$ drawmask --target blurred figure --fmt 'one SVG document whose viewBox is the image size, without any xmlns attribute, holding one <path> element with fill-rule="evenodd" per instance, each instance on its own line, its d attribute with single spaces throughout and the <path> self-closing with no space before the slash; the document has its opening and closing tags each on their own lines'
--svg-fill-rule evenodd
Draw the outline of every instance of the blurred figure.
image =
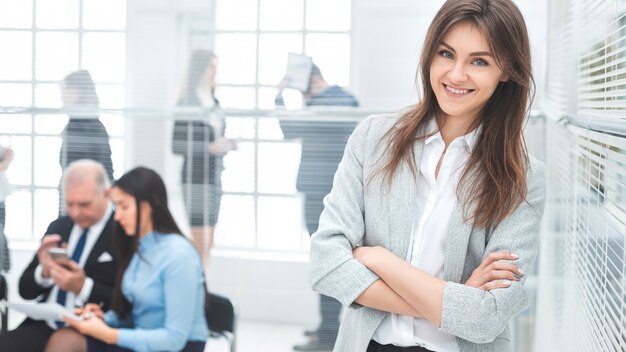
<svg viewBox="0 0 626 352">
<path fill-rule="evenodd" d="M 199 109 L 176 120 L 173 133 L 172 149 L 174 153 L 182 156 L 184 160 L 181 176 L 182 190 L 184 200 L 191 227 L 193 241 L 204 261 L 212 247 L 214 231 L 218 218 L 222 194 L 221 175 L 223 168 L 223 156 L 230 151 L 236 149 L 235 143 L 223 137 L 224 127 L 224 121 L 219 111 L 219 101 L 214 97 L 216 66 L 216 57 L 211 51 L 203 50 L 197 50 L 192 53 L 184 86 L 177 104 L 179 107 L 196 108 L 211 108 L 215 109 L 207 116 L 205 112 Z"/>
<path fill-rule="evenodd" d="M 324 78 L 318 66 L 312 63 L 308 89 L 306 91 L 302 92 L 304 101 L 306 106 L 325 106 L 358 107 L 359 103 L 354 96 L 337 85 L 330 85 Z M 287 87 L 288 81 L 285 79 L 278 84 L 279 93 L 275 99 L 275 106 L 285 106 L 282 94 L 283 89 Z"/>
<path fill-rule="evenodd" d="M 304 207 L 304 213 L 307 230 L 311 236 L 317 230 L 319 218 L 324 208 L 323 199 L 332 189 L 334 174 L 341 159 L 348 138 L 356 126 L 356 122 L 350 121 L 292 121 L 282 120 L 280 124 L 285 139 L 300 139 L 302 143 L 301 158 L 296 186 L 298 191 L 303 193 L 305 198 Z M 336 300 L 328 296 L 320 295 L 320 308 L 321 322 L 318 328 L 304 333 L 310 340 L 306 344 L 293 346 L 295 351 L 329 351 L 333 348 L 338 332 L 340 320 L 341 304 Z M 328 84 L 317 66 L 313 64 L 310 75 L 309 86 L 303 94 L 304 100 L 307 106 L 329 106 L 358 107 L 358 102 L 355 97 L 338 86 Z M 284 104 L 280 92 L 275 101 L 278 106 Z M 286 87 L 287 83 L 284 79 L 279 85 L 279 90 Z"/>
<path fill-rule="evenodd" d="M 65 321 L 74 329 L 61 329 L 52 336 L 46 348 L 47 352 L 88 351 L 168 351 L 203 352 L 208 334 L 208 328 L 204 312 L 206 289 L 200 257 L 191 242 L 184 237 L 176 224 L 168 207 L 167 193 L 162 178 L 150 168 L 138 167 L 128 172 L 115 182 L 111 191 L 111 197 L 115 206 L 115 230 L 114 239 L 116 250 L 120 258 L 113 295 L 112 310 L 105 313 L 96 303 L 75 311 L 82 316 L 83 320 L 74 320 L 66 317 Z"/>
<path fill-rule="evenodd" d="M 11 148 L 5 148 L 0 145 L 0 272 L 9 272 L 11 265 L 10 254 L 4 229 L 6 224 L 6 214 L 5 201 L 7 197 L 11 192 L 11 187 L 6 176 L 6 171 L 13 159 L 14 154 Z"/>
<path fill-rule="evenodd" d="M 71 309 L 89 302 L 109 307 L 111 300 L 117 263 L 113 247 L 112 233 L 113 229 L 113 208 L 109 201 L 110 182 L 102 165 L 92 160 L 79 160 L 69 165 L 64 174 L 63 179 L 68 215 L 60 217 L 50 224 L 33 259 L 21 275 L 19 283 L 19 293 L 22 298 L 39 302 L 56 303 Z M 39 321 L 28 318 L 14 330 L 0 334 L 0 350 L 4 352 L 43 351 L 48 339 L 56 329 L 64 325 L 63 321 Z M 60 262 L 53 259 L 49 252 L 52 247 L 66 247 L 68 261 Z"/>
<path fill-rule="evenodd" d="M 103 164 L 109 179 L 113 180 L 113 167 L 108 133 L 98 118 L 99 101 L 92 78 L 87 70 L 78 70 L 66 76 L 60 84 L 63 107 L 68 111 L 69 121 L 62 134 L 62 143 L 59 160 L 62 170 L 75 160 L 84 159 L 91 159 Z M 60 195 L 60 203 L 59 213 L 64 214 L 63 207 L 64 203 Z M 59 195 L 63 194 L 61 189 Z"/>
</svg>

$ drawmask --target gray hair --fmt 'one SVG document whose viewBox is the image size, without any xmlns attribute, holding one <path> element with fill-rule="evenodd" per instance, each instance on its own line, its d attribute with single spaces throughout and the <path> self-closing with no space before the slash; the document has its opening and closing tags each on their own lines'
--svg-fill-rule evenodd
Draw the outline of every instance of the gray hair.
<svg viewBox="0 0 626 352">
<path fill-rule="evenodd" d="M 68 165 L 63 173 L 62 184 L 64 189 L 67 189 L 68 185 L 76 185 L 83 184 L 91 175 L 95 175 L 99 193 L 103 194 L 106 189 L 110 188 L 111 184 L 105 169 L 103 165 L 100 163 L 90 159 L 81 159 L 73 162 Z"/>
</svg>

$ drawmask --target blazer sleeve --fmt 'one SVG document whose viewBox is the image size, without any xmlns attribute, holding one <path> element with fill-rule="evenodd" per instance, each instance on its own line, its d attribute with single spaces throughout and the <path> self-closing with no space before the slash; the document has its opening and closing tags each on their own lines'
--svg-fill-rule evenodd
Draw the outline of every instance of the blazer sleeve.
<svg viewBox="0 0 626 352">
<path fill-rule="evenodd" d="M 19 293 L 22 298 L 29 300 L 35 299 L 43 294 L 47 294 L 51 289 L 51 287 L 41 287 L 35 280 L 35 270 L 39 264 L 37 255 L 35 255 L 31 262 L 26 268 L 22 274 L 19 281 Z M 62 220 L 61 218 L 52 222 L 48 227 L 45 233 L 46 234 L 62 233 L 61 224 Z"/>
<path fill-rule="evenodd" d="M 344 305 L 349 305 L 379 277 L 359 262 L 353 257 L 352 250 L 356 245 L 361 243 L 365 232 L 364 213 L 364 170 L 365 152 L 368 135 L 372 121 L 371 117 L 359 124 L 349 139 L 344 154 L 334 178 L 332 191 L 324 200 L 324 209 L 320 218 L 318 231 L 312 235 L 309 266 L 310 281 L 314 290 L 322 294 L 333 297 L 338 300 Z"/>
<path fill-rule="evenodd" d="M 527 293 L 524 287 L 526 276 L 522 276 L 519 282 L 514 282 L 507 288 L 485 291 L 458 283 L 448 282 L 444 291 L 441 330 L 475 343 L 487 343 L 492 341 L 505 330 L 511 320 L 528 306 L 529 302 Z M 528 271 L 535 260 L 538 248 L 538 237 L 545 200 L 545 185 L 543 164 L 535 160 L 531 160 L 531 166 L 527 178 L 528 191 L 527 198 L 514 212 L 494 228 L 485 249 L 485 256 L 493 252 L 510 251 L 520 256 L 515 262 L 519 267 Z"/>
</svg>

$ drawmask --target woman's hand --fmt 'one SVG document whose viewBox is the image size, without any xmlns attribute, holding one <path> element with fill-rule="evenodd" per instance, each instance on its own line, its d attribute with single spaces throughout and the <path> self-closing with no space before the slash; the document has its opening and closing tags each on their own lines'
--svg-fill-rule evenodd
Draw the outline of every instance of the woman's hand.
<svg viewBox="0 0 626 352">
<path fill-rule="evenodd" d="M 465 285 L 488 291 L 499 288 L 504 288 L 509 287 L 512 281 L 519 281 L 518 276 L 522 276 L 525 274 L 523 270 L 519 268 L 514 264 L 502 260 L 515 260 L 519 257 L 513 253 L 503 252 L 493 252 L 488 255 L 478 268 L 475 269 Z"/>
<path fill-rule="evenodd" d="M 100 318 L 95 316 L 81 320 L 72 319 L 64 316 L 63 319 L 69 326 L 75 329 L 82 334 L 91 336 L 104 342 L 110 344 L 117 344 L 118 336 L 118 330 L 110 327 Z"/>
<path fill-rule="evenodd" d="M 82 308 L 78 308 L 74 309 L 74 313 L 80 316 L 84 319 L 87 319 L 92 317 L 96 317 L 102 319 L 104 319 L 104 313 L 102 310 L 100 305 L 89 303 Z"/>
<path fill-rule="evenodd" d="M 215 141 L 209 144 L 209 153 L 216 155 L 224 155 L 230 151 L 237 150 L 237 144 L 231 140 L 224 137 L 218 137 Z"/>
</svg>

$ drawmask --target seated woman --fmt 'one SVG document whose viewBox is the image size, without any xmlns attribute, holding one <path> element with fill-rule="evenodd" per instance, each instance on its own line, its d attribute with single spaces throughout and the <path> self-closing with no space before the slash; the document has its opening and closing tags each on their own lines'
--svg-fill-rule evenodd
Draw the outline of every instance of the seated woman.
<svg viewBox="0 0 626 352">
<path fill-rule="evenodd" d="M 116 230 L 114 239 L 120 262 L 113 294 L 112 310 L 105 313 L 96 305 L 90 304 L 76 311 L 85 319 L 80 321 L 64 318 L 71 328 L 61 329 L 52 335 L 45 351 L 202 351 L 209 333 L 204 313 L 205 295 L 206 290 L 200 258 L 192 243 L 183 237 L 169 210 L 165 186 L 158 173 L 140 166 L 126 173 L 112 186 L 111 197 L 115 205 Z"/>
</svg>

